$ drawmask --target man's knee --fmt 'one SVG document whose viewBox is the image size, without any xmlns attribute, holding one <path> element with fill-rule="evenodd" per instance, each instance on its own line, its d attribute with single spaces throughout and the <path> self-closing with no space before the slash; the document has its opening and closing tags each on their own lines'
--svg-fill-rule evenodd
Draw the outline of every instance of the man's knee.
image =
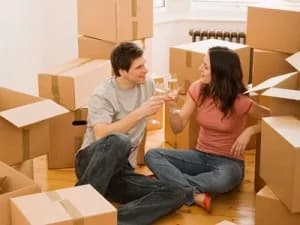
<svg viewBox="0 0 300 225">
<path fill-rule="evenodd" d="M 106 137 L 106 138 L 109 143 L 109 144 L 114 151 L 116 151 L 117 155 L 119 154 L 117 153 L 124 153 L 120 155 L 124 155 L 123 154 L 127 155 L 130 153 L 131 145 L 130 139 L 129 136 L 121 133 L 114 133 L 110 135 Z"/>
</svg>

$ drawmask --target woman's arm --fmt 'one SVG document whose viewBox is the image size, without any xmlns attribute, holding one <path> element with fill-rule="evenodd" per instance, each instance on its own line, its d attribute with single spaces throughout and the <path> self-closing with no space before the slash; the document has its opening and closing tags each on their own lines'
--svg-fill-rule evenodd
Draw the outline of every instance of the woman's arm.
<svg viewBox="0 0 300 225">
<path fill-rule="evenodd" d="M 191 97 L 189 93 L 186 96 L 185 102 L 180 110 L 178 108 L 176 103 L 175 105 L 173 100 L 169 102 L 170 106 L 170 119 L 171 127 L 174 133 L 179 133 L 183 130 L 190 118 L 196 106 L 196 104 L 192 98 Z"/>
<path fill-rule="evenodd" d="M 270 115 L 270 109 L 253 101 L 252 105 L 247 115 L 255 118 L 259 120 L 257 124 L 246 127 L 234 143 L 231 149 L 231 153 L 236 156 L 242 155 L 248 144 L 250 140 L 251 136 L 260 133 L 261 129 L 261 120 L 262 118 Z"/>
</svg>

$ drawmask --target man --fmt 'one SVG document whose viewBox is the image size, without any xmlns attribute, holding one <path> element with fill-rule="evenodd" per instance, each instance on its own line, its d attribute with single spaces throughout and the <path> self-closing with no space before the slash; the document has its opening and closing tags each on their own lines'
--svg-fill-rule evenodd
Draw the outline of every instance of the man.
<svg viewBox="0 0 300 225">
<path fill-rule="evenodd" d="M 111 62 L 115 75 L 113 78 L 100 85 L 94 92 L 90 100 L 88 114 L 88 125 L 82 146 L 76 157 L 75 167 L 77 176 L 79 180 L 76 185 L 90 184 L 98 191 L 107 198 L 120 203 L 127 203 L 118 208 L 118 225 L 146 225 L 150 224 L 157 219 L 180 207 L 185 201 L 185 192 L 181 189 L 148 177 L 134 173 L 134 169 L 136 162 L 137 149 L 144 135 L 147 116 L 151 115 L 159 110 L 164 102 L 163 97 L 159 96 L 152 96 L 154 89 L 153 82 L 150 78 L 146 77 L 148 71 L 145 65 L 145 60 L 143 56 L 143 50 L 133 43 L 127 42 L 123 42 L 112 51 L 111 58 Z"/>
</svg>

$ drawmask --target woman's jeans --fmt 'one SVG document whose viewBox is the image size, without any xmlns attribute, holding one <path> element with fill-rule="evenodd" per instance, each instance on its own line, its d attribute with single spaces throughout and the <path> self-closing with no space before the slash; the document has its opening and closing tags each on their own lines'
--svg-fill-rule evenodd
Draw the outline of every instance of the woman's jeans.
<svg viewBox="0 0 300 225">
<path fill-rule="evenodd" d="M 159 148 L 155 149 L 149 150 L 145 156 L 145 161 L 148 166 L 160 180 L 173 183 L 180 187 L 185 188 L 195 193 L 202 193 L 206 192 L 213 193 L 224 193 L 230 191 L 242 181 L 244 174 L 244 163 L 242 160 L 238 160 L 206 153 L 195 150 L 168 150 Z M 192 204 L 194 201 L 189 201 L 185 204 Z"/>
<path fill-rule="evenodd" d="M 90 184 L 100 193 L 110 200 L 122 203 L 128 203 L 118 207 L 118 225 L 148 225 L 157 219 L 175 210 L 183 205 L 186 200 L 186 191 L 173 185 L 164 183 L 158 180 L 134 173 L 133 168 L 129 165 L 128 158 L 131 146 L 128 136 L 121 134 L 113 134 L 97 141 L 79 152 L 76 157 L 75 168 L 76 174 L 79 180 L 76 185 Z"/>
</svg>

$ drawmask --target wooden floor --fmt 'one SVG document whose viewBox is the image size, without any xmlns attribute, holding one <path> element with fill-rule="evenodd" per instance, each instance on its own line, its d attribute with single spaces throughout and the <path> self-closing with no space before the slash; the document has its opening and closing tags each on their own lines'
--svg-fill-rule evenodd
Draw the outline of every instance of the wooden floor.
<svg viewBox="0 0 300 225">
<path fill-rule="evenodd" d="M 213 225 L 224 220 L 231 221 L 239 225 L 254 225 L 255 207 L 255 197 L 253 185 L 254 175 L 254 166 L 255 154 L 254 150 L 248 150 L 246 156 L 246 165 L 245 178 L 242 184 L 232 192 L 213 198 L 213 204 L 212 213 L 208 214 L 200 208 L 196 206 L 189 207 L 185 206 L 173 213 L 161 219 L 154 224 L 157 225 Z M 73 186 L 76 180 L 74 172 L 74 169 L 70 169 L 48 170 L 46 156 L 42 156 L 34 159 L 34 179 L 41 187 L 43 191 L 59 189 L 60 188 L 69 187 Z M 146 150 L 152 147 L 167 146 L 164 142 L 164 138 L 162 129 L 157 131 L 150 131 L 147 135 Z M 147 174 L 152 173 L 144 166 L 137 169 L 137 172 L 145 173 Z"/>
</svg>

